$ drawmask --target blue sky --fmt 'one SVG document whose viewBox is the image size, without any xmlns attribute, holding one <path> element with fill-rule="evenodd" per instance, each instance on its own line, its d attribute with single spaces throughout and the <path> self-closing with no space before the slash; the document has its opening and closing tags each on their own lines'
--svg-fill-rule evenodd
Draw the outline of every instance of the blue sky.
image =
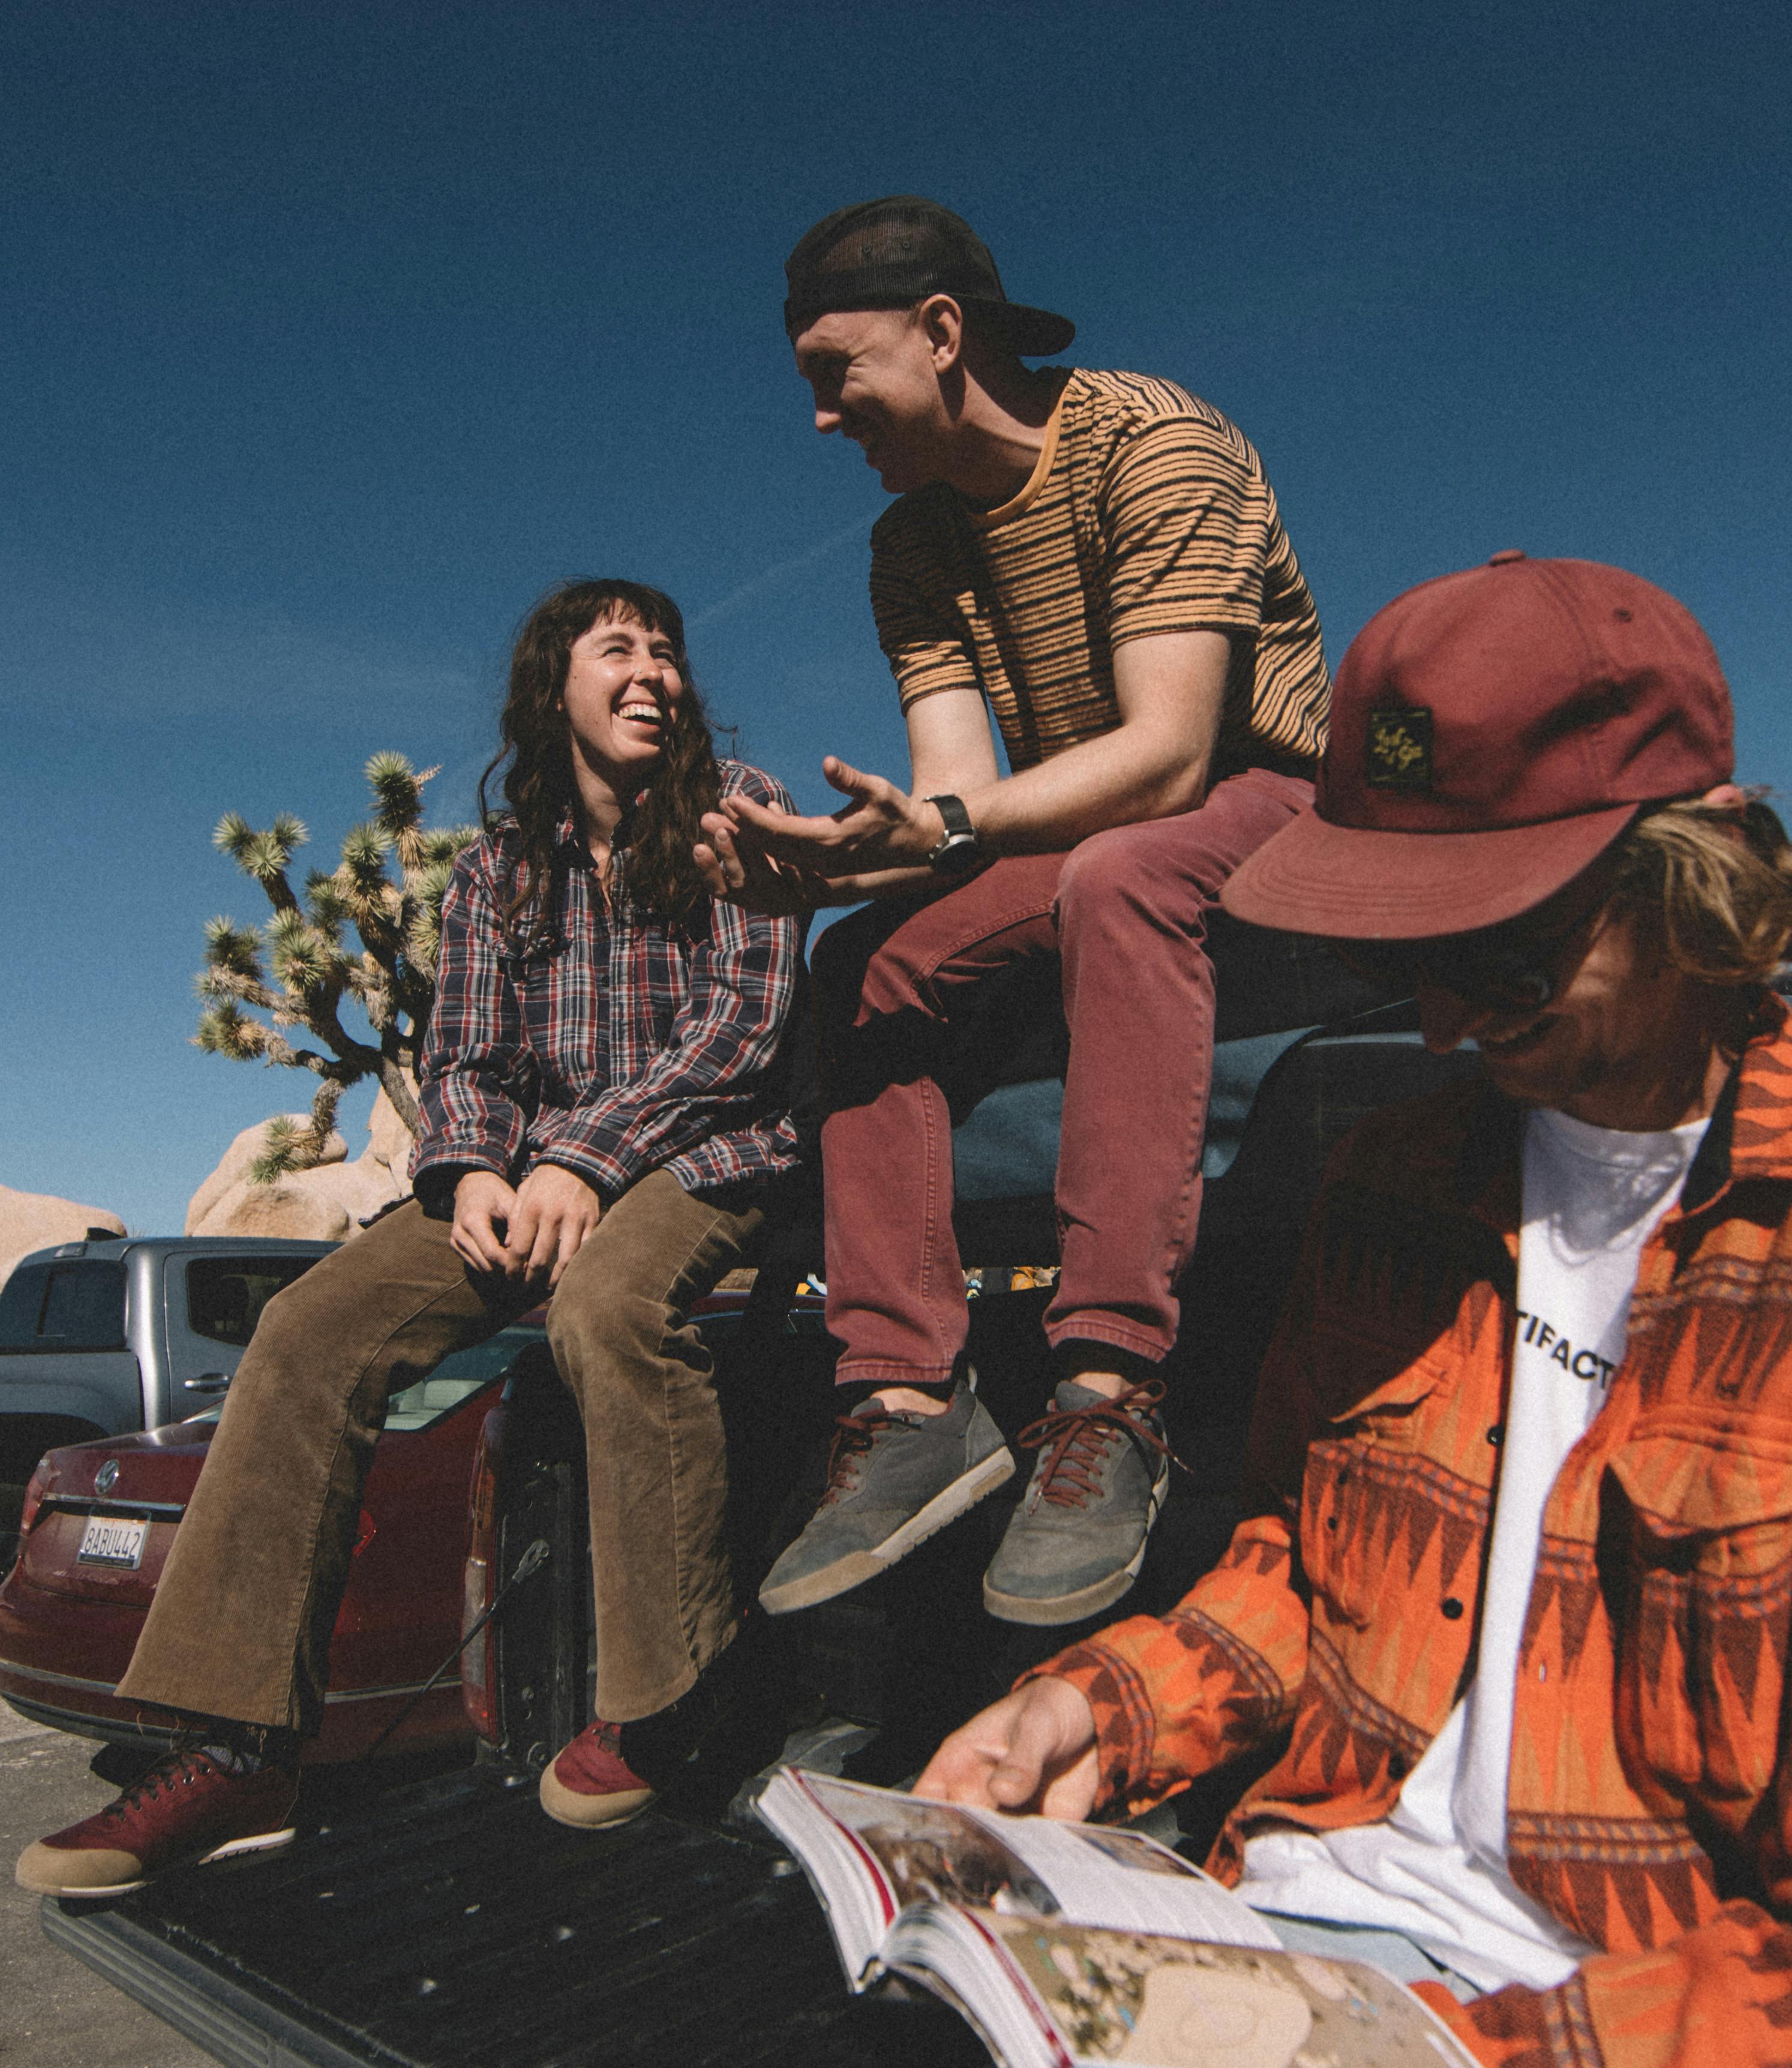
<svg viewBox="0 0 1792 2068">
<path fill-rule="evenodd" d="M 1785 692 L 1789 596 L 1788 157 L 1792 16 L 1782 5 L 1280 5 L 681 7 L 532 5 L 12 3 L 0 22 L 0 717 L 5 727 L 0 1182 L 114 1208 L 138 1230 L 169 1227 L 236 1130 L 304 1101 L 306 1083 L 189 1047 L 203 920 L 261 916 L 259 896 L 208 844 L 222 812 L 305 817 L 320 862 L 362 808 L 360 767 L 379 747 L 442 765 L 437 815 L 462 817 L 489 741 L 508 634 L 540 589 L 566 574 L 627 572 L 679 596 L 715 711 L 813 804 L 825 749 L 901 775 L 901 731 L 865 597 L 865 535 L 884 499 L 854 448 L 817 440 L 780 329 L 782 256 L 816 217 L 878 192 L 929 192 L 967 214 L 992 246 L 1011 293 L 1077 319 L 1076 360 L 1178 378 L 1234 416 L 1263 453 L 1337 657 L 1369 613 L 1405 585 L 1508 545 L 1625 563 L 1681 595 L 1713 633 L 1737 695 L 1742 772 L 1792 792 L 1792 715 Z"/>
</svg>

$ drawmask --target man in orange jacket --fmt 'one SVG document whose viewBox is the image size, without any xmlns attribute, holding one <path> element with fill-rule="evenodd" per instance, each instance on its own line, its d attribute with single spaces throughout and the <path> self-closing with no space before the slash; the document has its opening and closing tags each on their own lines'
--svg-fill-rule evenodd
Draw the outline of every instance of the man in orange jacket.
<svg viewBox="0 0 1792 2068">
<path fill-rule="evenodd" d="M 1479 1046 L 1484 1073 L 1359 1130 L 1334 1159 L 1261 1382 L 1247 1515 L 1226 1556 L 1167 1618 L 1126 1620 L 1060 1655 L 945 1742 L 918 1792 L 1068 1817 L 1138 1811 L 1247 1752 L 1281 1753 L 1228 1819 L 1212 1864 L 1293 1945 L 1365 1957 L 1417 1984 L 1483 2061 L 1537 2067 L 1782 2062 L 1791 2016 L 1792 1811 L 1786 1650 L 1792 1609 L 1792 1026 L 1770 986 L 1792 942 L 1792 852 L 1774 815 L 1732 784 L 1729 692 L 1704 635 L 1672 598 L 1618 569 L 1508 554 L 1397 598 L 1358 637 L 1339 674 L 1317 808 L 1274 837 L 1231 878 L 1224 902 L 1248 921 L 1332 935 L 1353 959 L 1412 984 L 1430 1047 Z"/>
</svg>

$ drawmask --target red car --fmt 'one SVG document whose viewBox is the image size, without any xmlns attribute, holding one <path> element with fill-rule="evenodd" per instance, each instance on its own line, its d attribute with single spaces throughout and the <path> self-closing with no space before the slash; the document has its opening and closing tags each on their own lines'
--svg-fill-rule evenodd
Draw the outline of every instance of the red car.
<svg viewBox="0 0 1792 2068">
<path fill-rule="evenodd" d="M 26 1492 L 18 1560 L 0 1587 L 0 1695 L 32 1719 L 82 1735 L 139 1745 L 168 1734 L 112 1691 L 124 1671 L 216 1423 L 218 1409 L 187 1422 L 58 1449 L 41 1460 Z M 505 1372 L 523 1349 L 544 1339 L 539 1312 L 478 1346 L 446 1359 L 428 1379 L 394 1396 L 367 1484 L 353 1562 L 332 1643 L 330 1686 L 321 1733 L 304 1748 L 307 1761 L 340 1761 L 364 1757 L 452 1651 L 460 1636 L 470 1479 L 482 1427 Z M 394 1753 L 470 1741 L 453 1667 L 380 1748 Z"/>
</svg>

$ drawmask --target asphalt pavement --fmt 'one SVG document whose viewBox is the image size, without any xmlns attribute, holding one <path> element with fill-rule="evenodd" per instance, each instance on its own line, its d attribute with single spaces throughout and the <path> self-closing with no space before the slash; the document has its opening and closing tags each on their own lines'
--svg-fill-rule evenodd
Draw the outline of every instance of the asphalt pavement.
<svg viewBox="0 0 1792 2068">
<path fill-rule="evenodd" d="M 211 2058 L 43 1937 L 39 1921 L 40 1898 L 17 1887 L 11 1865 L 27 1842 L 99 1809 L 118 1791 L 88 1772 L 97 1743 L 33 1724 L 0 1700 L 0 2061 L 9 2068 L 206 2068 Z"/>
</svg>

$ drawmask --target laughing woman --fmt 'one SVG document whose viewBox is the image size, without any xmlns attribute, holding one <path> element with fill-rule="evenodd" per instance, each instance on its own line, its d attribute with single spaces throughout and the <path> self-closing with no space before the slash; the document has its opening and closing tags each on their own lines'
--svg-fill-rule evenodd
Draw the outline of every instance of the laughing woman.
<svg viewBox="0 0 1792 2068">
<path fill-rule="evenodd" d="M 438 989 L 423 1069 L 414 1197 L 271 1301 L 245 1357 L 120 1694 L 178 1727 L 176 1754 L 108 1810 L 28 1848 L 18 1871 L 28 1887 L 87 1895 L 136 1882 L 167 1866 L 288 1840 L 300 1740 L 319 1726 L 333 1626 L 355 1537 L 361 1489 L 390 1394 L 550 1295 L 549 1341 L 585 1421 L 597 1629 L 597 1716 L 544 1773 L 543 1805 L 560 1822 L 599 1826 L 645 1807 L 661 1761 L 674 1759 L 712 1712 L 736 1622 L 723 1532 L 726 1461 L 708 1354 L 687 1319 L 693 1305 L 751 1252 L 772 1183 L 795 1159 L 787 1031 L 801 961 L 799 926 L 710 902 L 691 859 L 702 813 L 733 793 L 788 806 L 780 786 L 757 769 L 716 758 L 671 599 L 625 580 L 563 585 L 531 612 L 515 641 L 497 759 L 508 807 L 460 857 L 444 902 Z"/>
</svg>

